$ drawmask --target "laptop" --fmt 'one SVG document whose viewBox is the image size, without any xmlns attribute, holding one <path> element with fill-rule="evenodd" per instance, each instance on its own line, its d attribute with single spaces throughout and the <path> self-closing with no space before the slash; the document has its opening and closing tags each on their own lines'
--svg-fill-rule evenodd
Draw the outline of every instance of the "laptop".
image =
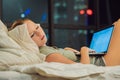
<svg viewBox="0 0 120 80">
<path fill-rule="evenodd" d="M 114 30 L 114 25 L 111 25 L 107 27 L 98 31 L 94 32 L 91 40 L 89 48 L 95 51 L 96 52 L 92 54 L 91 52 L 90 55 L 104 55 L 108 50 L 110 42 L 112 36 L 113 28 Z"/>
</svg>

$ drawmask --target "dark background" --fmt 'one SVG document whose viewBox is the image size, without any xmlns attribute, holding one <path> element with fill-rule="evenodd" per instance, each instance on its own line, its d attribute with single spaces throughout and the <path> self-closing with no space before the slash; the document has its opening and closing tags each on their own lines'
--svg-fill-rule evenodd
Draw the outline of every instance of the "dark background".
<svg viewBox="0 0 120 80">
<path fill-rule="evenodd" d="M 120 4 L 120 0 L 88 0 L 89 2 L 89 7 L 93 9 L 95 12 L 92 16 L 89 16 L 89 24 L 92 25 L 97 24 L 95 22 L 96 18 L 99 18 L 99 26 L 106 25 L 111 25 L 112 23 L 120 18 L 120 11 L 119 4 L 120 6 L 119 2 Z M 97 14 L 98 17 L 95 16 L 95 13 L 96 15 L 98 10 L 98 16 Z M 97 6 L 97 1 L 99 3 Z M 98 9 L 97 7 L 98 5 Z"/>
<path fill-rule="evenodd" d="M 41 24 L 41 27 L 44 29 L 48 39 L 48 45 L 53 45 L 64 48 L 66 46 L 74 48 L 79 50 L 81 46 L 89 46 L 89 45 L 91 38 L 93 32 L 102 28 L 106 27 L 114 22 L 120 18 L 120 10 L 119 8 L 120 4 L 120 0 L 49 0 L 49 3 L 48 0 L 0 0 L 0 18 L 9 28 L 13 21 L 19 18 L 21 13 L 24 13 L 25 10 L 30 10 L 31 12 L 31 14 L 29 14 L 25 17 L 28 17 L 34 21 Z M 84 4 L 88 6 L 88 8 L 93 10 L 93 14 L 89 16 L 90 15 L 81 15 L 79 14 L 79 10 L 74 10 L 73 7 L 77 5 L 78 5 L 79 2 L 76 1 L 84 1 L 80 3 L 80 5 L 84 3 Z M 53 18 L 56 14 L 62 17 L 58 18 L 60 19 Z M 74 16 L 77 16 L 78 20 L 76 21 L 73 20 Z M 54 7 L 55 4 L 60 4 L 60 6 L 58 7 Z M 67 3 L 67 6 L 65 6 L 65 3 Z M 53 3 L 50 2 L 53 1 Z M 87 8 L 82 8 L 85 9 Z M 67 18 L 65 17 L 68 16 Z M 49 5 L 51 6 L 48 6 Z M 50 13 L 52 14 L 49 14 Z M 50 21 L 52 22 L 49 22 Z"/>
</svg>

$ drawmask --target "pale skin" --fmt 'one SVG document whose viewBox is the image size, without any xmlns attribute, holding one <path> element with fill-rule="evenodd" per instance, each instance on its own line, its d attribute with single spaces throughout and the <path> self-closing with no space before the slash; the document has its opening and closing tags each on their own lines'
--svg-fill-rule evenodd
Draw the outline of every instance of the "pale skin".
<svg viewBox="0 0 120 80">
<path fill-rule="evenodd" d="M 23 23 L 27 24 L 28 31 L 30 35 L 33 40 L 38 46 L 38 47 L 42 46 L 46 46 L 47 39 L 45 33 L 41 27 L 37 27 L 36 23 L 34 23 L 34 22 L 30 20 L 23 21 L 25 22 Z M 75 63 L 77 63 L 69 59 L 58 53 L 53 53 L 51 54 L 46 57 L 46 61 L 49 62 L 57 62 L 69 64 Z M 80 51 L 81 55 L 81 61 L 80 59 L 81 63 L 85 64 L 89 64 L 90 62 L 88 51 L 88 48 L 86 47 L 82 47 Z M 74 52 L 80 52 L 76 50 L 71 48 L 66 48 L 64 49 L 70 50 Z"/>
</svg>

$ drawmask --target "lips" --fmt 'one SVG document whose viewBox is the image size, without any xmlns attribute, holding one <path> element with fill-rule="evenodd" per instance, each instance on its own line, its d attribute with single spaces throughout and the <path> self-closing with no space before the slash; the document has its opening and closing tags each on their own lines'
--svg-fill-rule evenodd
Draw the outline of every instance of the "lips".
<svg viewBox="0 0 120 80">
<path fill-rule="evenodd" d="M 41 39 L 42 40 L 43 40 L 45 36 L 43 35 Z"/>
</svg>

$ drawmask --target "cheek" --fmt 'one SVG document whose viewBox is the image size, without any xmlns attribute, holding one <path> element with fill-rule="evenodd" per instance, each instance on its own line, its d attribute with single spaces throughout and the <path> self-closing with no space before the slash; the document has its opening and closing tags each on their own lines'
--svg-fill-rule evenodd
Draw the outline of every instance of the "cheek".
<svg viewBox="0 0 120 80">
<path fill-rule="evenodd" d="M 40 34 L 45 34 L 44 30 L 41 28 L 39 30 Z"/>
<path fill-rule="evenodd" d="M 32 40 L 36 43 L 40 42 L 40 41 L 39 37 L 33 37 Z"/>
</svg>

